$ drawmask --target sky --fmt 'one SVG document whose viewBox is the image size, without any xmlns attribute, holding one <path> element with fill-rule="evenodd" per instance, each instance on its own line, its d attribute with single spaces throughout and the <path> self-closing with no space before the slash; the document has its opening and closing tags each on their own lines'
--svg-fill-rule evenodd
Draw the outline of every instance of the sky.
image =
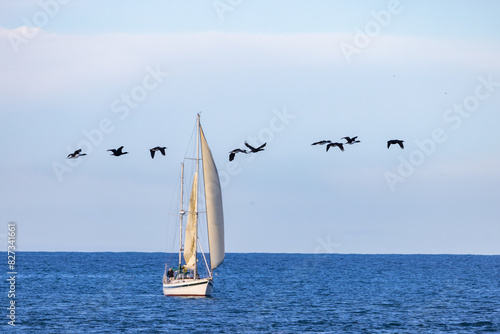
<svg viewBox="0 0 500 334">
<path fill-rule="evenodd" d="M 223 189 L 226 252 L 409 254 L 500 254 L 500 61 L 500 3 L 493 1 L 414 1 L 226 0 L 162 1 L 0 0 L 0 226 L 0 246 L 7 247 L 7 223 L 17 222 L 16 249 L 28 251 L 170 251 L 177 223 L 179 171 L 198 113 L 218 167 Z M 345 146 L 344 152 L 310 144 L 323 139 L 342 142 L 344 136 L 358 136 L 360 143 Z M 267 142 L 265 151 L 249 155 L 238 155 L 229 163 L 228 152 L 247 141 L 255 146 Z M 168 146 L 167 155 L 150 158 L 149 147 Z M 124 145 L 129 154 L 115 158 L 106 150 Z M 80 147 L 87 155 L 71 161 L 65 157 Z M 404 149 L 386 144 L 389 139 L 404 139 Z"/>
</svg>

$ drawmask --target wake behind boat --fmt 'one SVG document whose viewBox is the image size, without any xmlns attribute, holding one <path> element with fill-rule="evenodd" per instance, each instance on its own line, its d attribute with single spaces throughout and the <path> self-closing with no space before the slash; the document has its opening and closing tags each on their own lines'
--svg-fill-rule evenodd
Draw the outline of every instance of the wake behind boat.
<svg viewBox="0 0 500 334">
<path fill-rule="evenodd" d="M 200 117 L 198 113 L 197 123 L 196 157 L 183 159 L 196 161 L 187 213 L 184 209 L 183 196 L 184 172 L 184 163 L 181 164 L 181 184 L 179 221 L 179 260 L 176 268 L 167 269 L 166 264 L 163 279 L 163 291 L 165 296 L 211 296 L 213 289 L 213 282 L 214 270 L 221 265 L 225 257 L 224 236 L 224 223 L 221 188 L 217 169 L 200 123 Z M 206 270 L 200 270 L 198 262 L 198 255 L 201 244 L 198 234 L 200 215 L 206 216 L 209 251 L 209 262 L 201 249 L 202 259 Z M 188 216 L 185 228 L 183 223 L 186 212 Z M 182 237 L 184 227 L 184 244 L 182 244 Z M 205 207 L 201 208 L 199 203 L 205 203 Z M 201 272 L 205 272 L 205 277 L 200 277 Z M 201 170 L 202 178 L 198 177 Z M 204 202 L 199 198 L 204 196 Z M 199 178 L 203 181 L 198 182 Z"/>
</svg>

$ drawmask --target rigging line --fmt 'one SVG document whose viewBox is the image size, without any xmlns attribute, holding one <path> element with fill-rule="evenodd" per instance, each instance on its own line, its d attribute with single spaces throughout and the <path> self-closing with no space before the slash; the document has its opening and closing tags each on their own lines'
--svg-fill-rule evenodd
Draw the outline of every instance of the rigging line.
<svg viewBox="0 0 500 334">
<path fill-rule="evenodd" d="M 207 273 L 211 273 L 209 268 L 208 263 L 205 256 L 205 252 L 204 252 L 200 241 L 198 238 L 198 243 L 203 257 L 204 261 L 207 271 Z"/>
<path fill-rule="evenodd" d="M 180 191 L 180 182 L 179 178 L 176 178 L 176 182 L 174 187 L 175 191 L 173 196 L 171 198 L 169 207 L 168 212 L 169 212 L 167 222 L 167 228 L 166 230 L 167 236 L 165 239 L 166 245 L 165 262 L 167 259 L 167 254 L 168 250 L 172 251 L 175 246 L 178 234 L 178 223 L 173 223 L 173 216 L 180 217 L 178 213 L 173 214 L 174 210 L 178 210 L 177 203 L 173 203 L 178 199 L 178 195 Z M 171 233 L 172 237 L 169 245 L 169 236 Z M 173 208 L 175 204 L 175 209 Z M 181 242 L 181 240 L 178 241 Z"/>
<path fill-rule="evenodd" d="M 192 159 L 194 158 L 189 158 L 187 157 L 191 155 L 191 153 L 190 151 L 188 155 L 188 152 L 191 147 L 192 150 L 191 144 L 193 141 L 193 137 L 195 136 L 197 128 L 197 123 L 196 121 L 194 128 L 193 128 L 191 136 L 188 144 L 184 155 L 184 159 Z"/>
</svg>

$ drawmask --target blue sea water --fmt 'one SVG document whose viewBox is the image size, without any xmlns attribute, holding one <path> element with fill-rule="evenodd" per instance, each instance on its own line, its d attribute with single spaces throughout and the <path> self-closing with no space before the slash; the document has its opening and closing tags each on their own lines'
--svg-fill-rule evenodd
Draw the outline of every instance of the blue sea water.
<svg viewBox="0 0 500 334">
<path fill-rule="evenodd" d="M 500 256 L 433 255 L 241 254 L 227 254 L 224 264 L 217 270 L 213 298 L 164 297 L 162 293 L 162 278 L 166 256 L 160 253 L 98 253 L 22 252 L 16 254 L 15 312 L 15 327 L 8 325 L 9 290 L 7 260 L 5 252 L 2 306 L 3 313 L 0 328 L 1 333 L 266 333 L 500 333 Z"/>
</svg>

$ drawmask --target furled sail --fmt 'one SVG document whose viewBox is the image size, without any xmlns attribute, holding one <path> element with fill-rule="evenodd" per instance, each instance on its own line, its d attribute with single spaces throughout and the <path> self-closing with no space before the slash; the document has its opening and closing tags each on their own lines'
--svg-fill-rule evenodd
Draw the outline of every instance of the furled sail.
<svg viewBox="0 0 500 334">
<path fill-rule="evenodd" d="M 197 219 L 196 208 L 198 185 L 198 175 L 199 174 L 195 173 L 190 197 L 189 206 L 188 216 L 185 235 L 184 252 L 184 258 L 186 263 L 186 267 L 190 269 L 194 269 L 196 262 L 196 256 L 195 252 L 196 248 L 196 231 Z"/>
<path fill-rule="evenodd" d="M 221 265 L 225 257 L 224 234 L 224 223 L 222 197 L 220 182 L 217 169 L 210 150 L 206 141 L 203 131 L 200 127 L 203 169 L 203 174 L 205 186 L 205 196 L 207 216 L 208 231 L 210 258 L 210 265 L 212 270 Z"/>
</svg>

